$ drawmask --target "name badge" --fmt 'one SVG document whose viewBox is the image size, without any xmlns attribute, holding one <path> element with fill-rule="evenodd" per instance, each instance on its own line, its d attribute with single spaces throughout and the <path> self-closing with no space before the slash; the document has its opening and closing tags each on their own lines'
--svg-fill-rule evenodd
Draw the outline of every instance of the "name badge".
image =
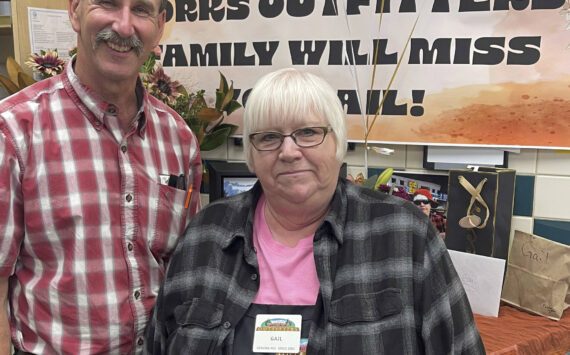
<svg viewBox="0 0 570 355">
<path fill-rule="evenodd" d="M 299 353 L 300 349 L 300 343 L 302 315 L 294 315 L 258 314 L 256 317 L 252 352 L 257 353 L 264 353 L 268 352 L 281 353 Z"/>
</svg>

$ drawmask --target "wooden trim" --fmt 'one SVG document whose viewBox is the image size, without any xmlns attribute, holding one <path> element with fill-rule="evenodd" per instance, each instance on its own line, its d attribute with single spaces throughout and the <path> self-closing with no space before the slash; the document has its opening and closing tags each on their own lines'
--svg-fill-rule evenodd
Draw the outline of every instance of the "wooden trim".
<svg viewBox="0 0 570 355">
<path fill-rule="evenodd" d="M 12 34 L 12 26 L 11 17 L 9 16 L 0 16 L 0 35 L 8 35 Z M 1 1 L 6 1 L 4 0 L 0 0 Z"/>
<path fill-rule="evenodd" d="M 15 59 L 22 67 L 27 74 L 32 75 L 31 69 L 24 65 L 23 64 L 28 58 L 31 52 L 29 34 L 28 7 L 33 7 L 51 9 L 67 9 L 69 0 L 51 0 L 47 1 L 43 0 L 11 0 L 12 20 L 13 27 L 12 31 L 14 43 L 14 51 Z"/>
</svg>

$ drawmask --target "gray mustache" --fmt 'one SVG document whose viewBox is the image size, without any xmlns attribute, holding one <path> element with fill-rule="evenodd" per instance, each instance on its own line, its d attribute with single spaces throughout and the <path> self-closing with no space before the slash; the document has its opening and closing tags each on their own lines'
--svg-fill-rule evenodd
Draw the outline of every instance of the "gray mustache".
<svg viewBox="0 0 570 355">
<path fill-rule="evenodd" d="M 130 36 L 126 38 L 121 37 L 120 35 L 113 30 L 109 29 L 103 29 L 97 33 L 95 39 L 95 43 L 94 47 L 97 48 L 99 44 L 103 41 L 110 41 L 119 45 L 133 48 L 137 56 L 140 56 L 143 50 L 143 44 L 136 34 Z"/>
</svg>

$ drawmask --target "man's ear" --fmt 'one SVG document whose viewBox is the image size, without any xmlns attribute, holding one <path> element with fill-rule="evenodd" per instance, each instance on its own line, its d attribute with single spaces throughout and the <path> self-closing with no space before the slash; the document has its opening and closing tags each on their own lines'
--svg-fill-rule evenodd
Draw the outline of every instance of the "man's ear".
<svg viewBox="0 0 570 355">
<path fill-rule="evenodd" d="M 157 24 L 158 28 L 158 32 L 156 40 L 155 47 L 158 45 L 163 35 L 165 26 L 166 18 L 166 11 L 162 11 L 162 13 L 158 15 L 158 20 Z"/>
<path fill-rule="evenodd" d="M 80 32 L 80 21 L 79 10 L 80 12 L 79 6 L 80 0 L 69 0 L 68 9 L 69 18 L 72 26 L 73 30 L 78 33 Z"/>
</svg>

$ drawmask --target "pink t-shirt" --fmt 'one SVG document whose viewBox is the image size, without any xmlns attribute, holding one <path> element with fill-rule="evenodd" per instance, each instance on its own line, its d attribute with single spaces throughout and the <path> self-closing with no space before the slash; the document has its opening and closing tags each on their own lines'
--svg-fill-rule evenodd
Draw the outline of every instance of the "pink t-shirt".
<svg viewBox="0 0 570 355">
<path fill-rule="evenodd" d="M 280 244 L 274 239 L 266 222 L 264 211 L 266 199 L 263 194 L 259 200 L 255 211 L 253 237 L 254 245 L 257 250 L 260 278 L 260 288 L 253 302 L 259 304 L 294 305 L 315 305 L 319 289 L 319 281 L 317 276 L 313 253 L 313 240 L 314 234 L 300 239 L 297 245 L 293 248 Z"/>
</svg>

